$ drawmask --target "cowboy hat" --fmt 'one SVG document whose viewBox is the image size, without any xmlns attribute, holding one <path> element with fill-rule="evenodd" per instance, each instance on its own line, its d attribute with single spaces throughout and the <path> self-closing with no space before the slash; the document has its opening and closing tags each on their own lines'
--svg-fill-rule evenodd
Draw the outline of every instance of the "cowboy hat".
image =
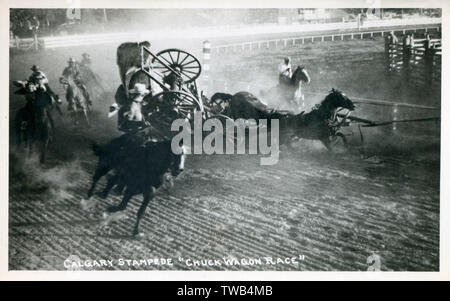
<svg viewBox="0 0 450 301">
<path fill-rule="evenodd" d="M 33 65 L 30 69 L 30 70 L 35 71 L 39 71 L 40 70 L 39 66 L 35 65 Z"/>
<path fill-rule="evenodd" d="M 142 96 L 144 96 L 150 93 L 150 92 L 146 87 L 145 85 L 140 83 L 136 83 L 134 86 L 134 88 L 128 91 L 130 95 L 131 94 L 138 94 Z"/>
<path fill-rule="evenodd" d="M 71 56 L 68 60 L 68 63 L 74 63 L 77 61 L 73 58 Z"/>
</svg>

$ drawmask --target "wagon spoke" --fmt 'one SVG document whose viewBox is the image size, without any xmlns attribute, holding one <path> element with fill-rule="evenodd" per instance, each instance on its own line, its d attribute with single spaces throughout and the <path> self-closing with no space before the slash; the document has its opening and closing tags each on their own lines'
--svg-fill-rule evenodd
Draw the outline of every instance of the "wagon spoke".
<svg viewBox="0 0 450 301">
<path fill-rule="evenodd" d="M 180 72 L 182 73 L 187 72 L 187 73 L 196 74 L 198 73 L 196 72 L 191 71 L 187 70 L 184 70 Z"/>
<path fill-rule="evenodd" d="M 183 50 L 177 49 L 167 49 L 158 53 L 152 62 L 155 63 L 154 69 L 163 70 L 163 74 L 168 74 L 174 69 L 178 67 L 180 70 L 180 74 L 185 83 L 189 83 L 193 81 L 198 78 L 201 72 L 201 65 L 199 61 L 194 56 L 187 52 Z"/>
<path fill-rule="evenodd" d="M 181 66 L 182 64 L 189 56 L 188 54 L 187 54 L 184 59 L 180 62 L 179 63 Z"/>
<path fill-rule="evenodd" d="M 172 62 L 173 63 L 171 64 L 176 63 L 178 62 L 174 60 L 170 52 L 168 52 L 168 54 Z"/>
<path fill-rule="evenodd" d="M 164 56 L 160 56 L 159 58 L 164 60 L 169 66 L 170 67 L 174 66 L 173 65 L 173 62 L 168 61 Z"/>
<path fill-rule="evenodd" d="M 196 60 L 193 60 L 189 62 L 184 64 L 181 64 L 182 67 L 185 68 L 185 66 L 196 62 Z"/>
</svg>

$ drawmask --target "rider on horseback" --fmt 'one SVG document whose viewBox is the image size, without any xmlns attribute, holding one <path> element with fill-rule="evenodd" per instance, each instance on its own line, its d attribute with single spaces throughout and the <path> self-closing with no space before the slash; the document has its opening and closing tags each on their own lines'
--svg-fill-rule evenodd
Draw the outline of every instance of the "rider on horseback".
<svg viewBox="0 0 450 301">
<path fill-rule="evenodd" d="M 24 118 L 23 123 L 20 127 L 26 127 L 31 126 L 35 130 L 36 123 L 34 118 L 36 118 L 34 109 L 36 104 L 37 98 L 40 97 L 46 93 L 48 96 L 48 105 L 52 106 L 53 99 L 57 99 L 58 103 L 61 102 L 58 96 L 51 91 L 48 86 L 48 80 L 44 73 L 40 72 L 37 66 L 33 66 L 34 72 L 30 77 L 28 82 L 23 83 L 23 88 L 25 93 L 26 103 L 24 107 Z M 50 110 L 45 110 L 53 132 L 55 128 L 53 119 L 51 115 Z"/>
<path fill-rule="evenodd" d="M 89 94 L 85 85 L 81 78 L 80 73 L 79 67 L 77 64 L 76 60 L 72 58 L 69 58 L 68 62 L 68 66 L 63 70 L 62 76 L 66 79 L 71 78 L 77 86 L 82 92 L 84 97 L 89 105 L 93 105 L 90 99 Z"/>
<path fill-rule="evenodd" d="M 30 76 L 28 80 L 31 83 L 37 86 L 42 86 L 42 88 L 50 94 L 53 98 L 53 99 L 59 103 L 61 103 L 61 101 L 58 95 L 54 93 L 52 89 L 50 88 L 48 79 L 44 73 L 40 70 L 39 66 L 35 65 L 33 65 L 31 69 L 33 72 Z"/>
<path fill-rule="evenodd" d="M 283 62 L 279 65 L 278 69 L 279 73 L 279 84 L 282 85 L 289 85 L 291 81 L 292 73 L 291 60 L 289 57 L 285 57 Z"/>
</svg>

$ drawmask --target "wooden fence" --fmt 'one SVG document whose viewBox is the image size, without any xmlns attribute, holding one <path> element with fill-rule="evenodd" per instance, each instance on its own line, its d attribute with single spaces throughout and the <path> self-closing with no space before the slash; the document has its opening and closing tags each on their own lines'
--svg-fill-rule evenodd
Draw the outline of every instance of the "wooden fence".
<svg viewBox="0 0 450 301">
<path fill-rule="evenodd" d="M 396 74 L 402 77 L 403 85 L 407 88 L 415 87 L 424 91 L 430 91 L 431 88 L 441 87 L 441 59 L 442 55 L 441 46 L 441 39 L 432 39 L 430 35 L 426 34 L 425 38 L 416 39 L 413 34 L 409 34 L 403 37 L 401 41 L 392 33 L 385 37 L 385 52 L 387 71 L 391 74 Z"/>
<path fill-rule="evenodd" d="M 230 44 L 215 45 L 210 48 L 213 55 L 224 54 L 231 54 L 239 52 L 263 51 L 269 49 L 273 49 L 290 47 L 294 47 L 308 43 L 322 42 L 327 41 L 349 40 L 370 38 L 379 37 L 386 37 L 392 30 L 395 33 L 403 35 L 409 34 L 413 34 L 417 32 L 422 32 L 426 34 L 431 32 L 438 33 L 441 31 L 441 24 L 430 24 L 428 25 L 416 25 L 412 27 L 392 29 L 376 29 L 365 31 L 354 31 L 318 34 L 312 35 L 301 35 L 282 38 L 249 41 Z"/>
</svg>

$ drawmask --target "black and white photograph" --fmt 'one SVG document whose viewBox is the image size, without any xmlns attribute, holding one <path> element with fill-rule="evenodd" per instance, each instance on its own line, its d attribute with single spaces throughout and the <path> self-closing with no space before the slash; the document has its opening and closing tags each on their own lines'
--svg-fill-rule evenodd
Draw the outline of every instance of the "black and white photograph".
<svg viewBox="0 0 450 301">
<path fill-rule="evenodd" d="M 1 112 L 6 134 L 2 148 L 4 172 L 2 198 L 7 251 L 6 272 L 47 271 L 83 272 L 88 271 L 119 271 L 278 272 L 449 272 L 443 245 L 445 213 L 441 208 L 443 200 L 442 133 L 441 106 L 447 93 L 443 84 L 443 25 L 449 20 L 443 1 L 357 1 L 326 6 L 318 0 L 317 7 L 303 7 L 302 3 L 274 2 L 265 7 L 249 1 L 249 6 L 203 4 L 119 1 L 92 3 L 74 1 L 12 2 L 2 8 L 9 19 L 9 50 L 5 40 L 1 45 L 7 57 L 2 65 L 4 99 Z"/>
</svg>

